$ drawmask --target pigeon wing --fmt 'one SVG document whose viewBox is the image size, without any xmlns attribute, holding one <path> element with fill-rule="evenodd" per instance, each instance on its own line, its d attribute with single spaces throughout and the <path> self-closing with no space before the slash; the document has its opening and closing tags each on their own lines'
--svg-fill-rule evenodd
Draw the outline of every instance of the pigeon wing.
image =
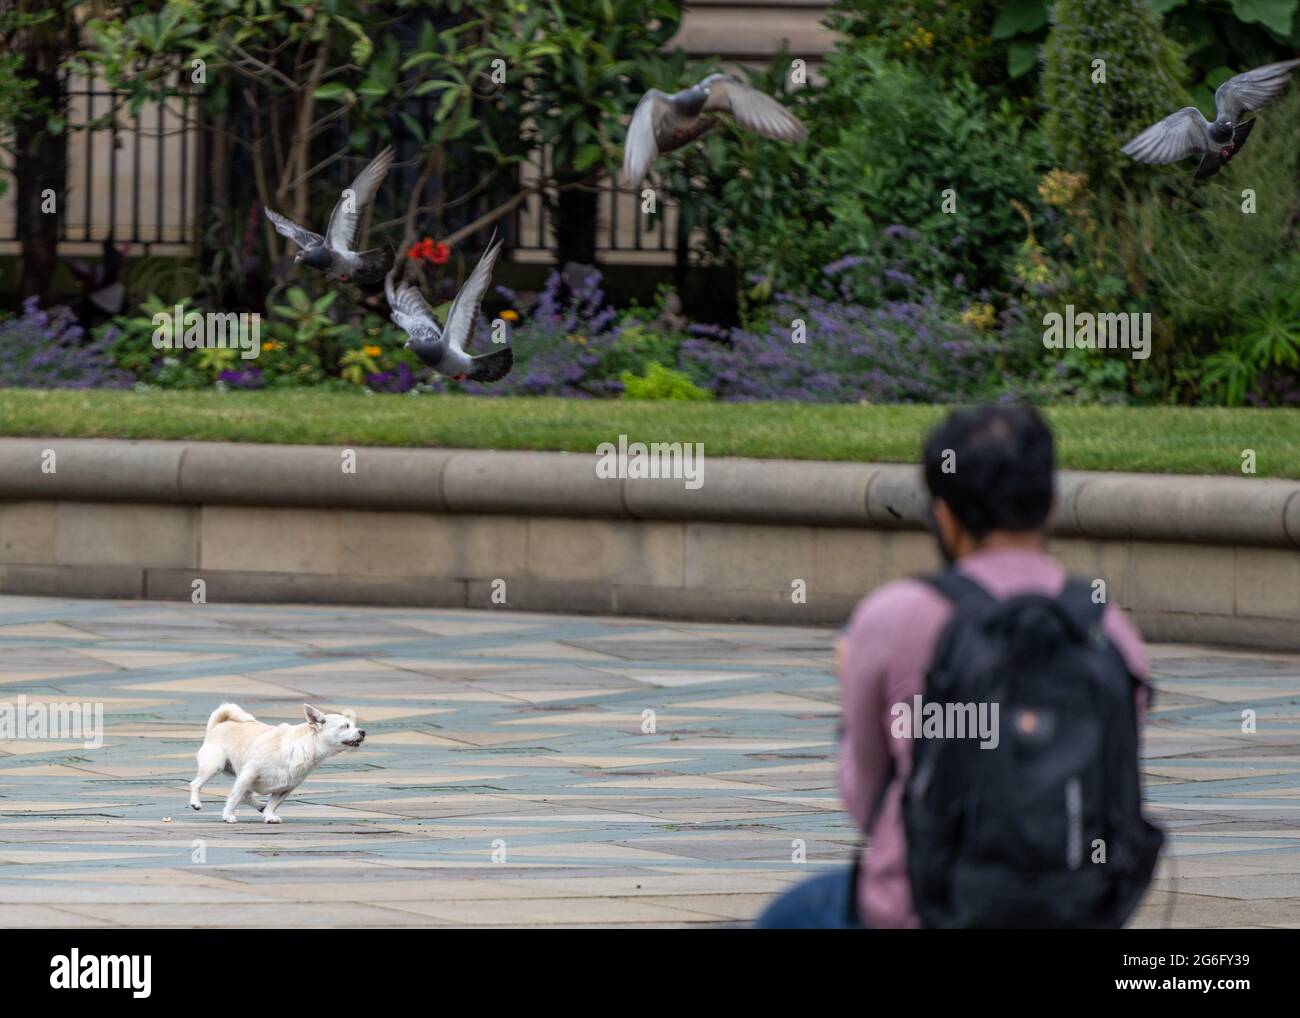
<svg viewBox="0 0 1300 1018">
<path fill-rule="evenodd" d="M 392 320 L 417 343 L 429 343 L 438 341 L 442 335 L 432 311 L 417 288 L 404 283 L 394 287 L 394 271 L 385 276 L 385 293 L 390 309 Z"/>
<path fill-rule="evenodd" d="M 703 83 L 710 91 L 703 107 L 707 111 L 729 112 L 743 127 L 770 138 L 794 142 L 803 141 L 807 136 L 807 130 L 798 119 L 773 98 L 730 75 L 717 74 L 705 79 Z"/>
<path fill-rule="evenodd" d="M 1262 66 L 1229 78 L 1215 92 L 1216 112 L 1235 123 L 1243 113 L 1257 110 L 1277 96 L 1288 83 L 1292 71 L 1300 61 L 1295 59 Z"/>
<path fill-rule="evenodd" d="M 490 280 L 494 263 L 499 253 L 502 241 L 496 239 L 494 233 L 487 249 L 471 274 L 455 297 L 448 311 L 444 333 L 452 349 L 462 352 L 477 319 L 483 296 Z"/>
<path fill-rule="evenodd" d="M 265 208 L 265 212 L 268 219 L 272 222 L 277 233 L 304 249 L 322 243 L 324 238 L 269 208 Z"/>
<path fill-rule="evenodd" d="M 626 187 L 638 186 L 659 154 L 656 138 L 656 129 L 670 110 L 669 98 L 666 94 L 657 89 L 649 89 L 637 104 L 627 130 L 620 183 Z"/>
<path fill-rule="evenodd" d="M 1124 145 L 1121 151 L 1140 162 L 1162 164 L 1179 161 L 1191 155 L 1208 151 L 1211 147 L 1207 134 L 1208 125 L 1204 118 L 1195 107 L 1185 107 L 1144 130 Z"/>
<path fill-rule="evenodd" d="M 350 252 L 355 242 L 360 221 L 387 173 L 394 156 L 391 146 L 381 151 L 355 178 L 333 209 L 327 229 L 326 236 L 330 247 L 337 252 Z"/>
</svg>

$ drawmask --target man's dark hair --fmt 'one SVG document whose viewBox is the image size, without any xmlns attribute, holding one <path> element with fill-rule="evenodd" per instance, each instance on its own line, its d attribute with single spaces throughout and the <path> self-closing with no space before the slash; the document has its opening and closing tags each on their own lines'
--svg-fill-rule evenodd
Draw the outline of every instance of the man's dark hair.
<svg viewBox="0 0 1300 1018">
<path fill-rule="evenodd" d="M 994 530 L 1021 532 L 1041 528 L 1051 508 L 1054 485 L 1054 453 L 1052 433 L 1039 413 L 1032 407 L 983 406 L 954 412 L 927 437 L 924 454 L 925 479 L 932 498 L 941 498 L 964 528 L 978 541 Z"/>
</svg>

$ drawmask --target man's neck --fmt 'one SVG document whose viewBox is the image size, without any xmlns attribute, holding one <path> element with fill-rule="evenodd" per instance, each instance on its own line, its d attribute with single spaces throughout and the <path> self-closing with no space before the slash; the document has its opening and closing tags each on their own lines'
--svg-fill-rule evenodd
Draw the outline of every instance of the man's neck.
<svg viewBox="0 0 1300 1018">
<path fill-rule="evenodd" d="M 982 552 L 1010 550 L 1041 553 L 1046 549 L 1043 532 L 1035 530 L 1026 532 L 992 531 L 982 540 L 968 549 L 966 555 Z"/>
</svg>

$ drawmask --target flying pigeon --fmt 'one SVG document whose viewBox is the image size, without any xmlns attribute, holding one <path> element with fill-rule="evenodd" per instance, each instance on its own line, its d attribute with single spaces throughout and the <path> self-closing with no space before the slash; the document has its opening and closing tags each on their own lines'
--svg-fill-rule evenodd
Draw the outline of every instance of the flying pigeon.
<svg viewBox="0 0 1300 1018">
<path fill-rule="evenodd" d="M 510 347 L 475 357 L 466 354 L 464 348 L 479 314 L 480 306 L 501 246 L 494 235 L 485 253 L 450 305 L 444 327 L 440 328 L 429 306 L 417 288 L 405 282 L 394 289 L 395 270 L 385 277 L 385 292 L 393 320 L 409 337 L 405 347 L 414 351 L 421 361 L 443 375 L 457 381 L 493 382 L 509 373 L 513 363 L 513 353 Z"/>
<path fill-rule="evenodd" d="M 671 95 L 650 88 L 637 104 L 627 131 L 621 180 L 624 187 L 638 186 L 658 155 L 684 147 L 720 123 L 719 113 L 731 113 L 740 125 L 767 137 L 788 141 L 802 141 L 808 135 L 804 125 L 775 100 L 731 75 L 711 74 L 694 86 Z"/>
<path fill-rule="evenodd" d="M 1254 119 L 1239 121 L 1242 114 L 1260 109 L 1282 91 L 1300 60 L 1290 60 L 1267 65 L 1236 75 L 1222 84 L 1215 92 L 1216 119 L 1211 123 L 1194 107 L 1185 107 L 1144 130 L 1122 148 L 1122 152 L 1141 162 L 1164 164 L 1178 161 L 1195 154 L 1203 154 L 1194 178 L 1198 183 L 1212 176 L 1243 147 L 1255 123 Z"/>
<path fill-rule="evenodd" d="M 324 236 L 316 234 L 269 208 L 265 210 L 276 231 L 300 248 L 293 260 L 326 272 L 343 282 L 371 283 L 384 276 L 394 262 L 392 252 L 382 247 L 358 253 L 351 249 L 357 238 L 360 220 L 385 176 L 394 157 L 393 149 L 387 146 L 359 173 L 334 207 Z"/>
</svg>

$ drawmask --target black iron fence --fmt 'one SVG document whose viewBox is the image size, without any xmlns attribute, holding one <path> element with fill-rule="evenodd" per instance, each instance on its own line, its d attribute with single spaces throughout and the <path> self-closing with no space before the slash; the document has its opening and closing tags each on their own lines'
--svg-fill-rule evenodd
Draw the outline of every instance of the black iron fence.
<svg viewBox="0 0 1300 1018">
<path fill-rule="evenodd" d="M 187 246 L 195 242 L 193 150 L 196 133 L 190 124 L 191 99 L 186 96 L 151 105 L 133 114 L 126 109 L 126 96 L 89 81 L 69 90 L 68 124 L 68 188 L 58 225 L 61 242 L 97 242 L 111 234 L 116 242 L 127 242 L 147 252 L 157 244 Z M 0 204 L 0 241 L 22 241 L 17 232 L 16 195 L 12 182 Z"/>
<path fill-rule="evenodd" d="M 109 236 L 143 254 L 185 253 L 200 242 L 212 191 L 194 97 L 182 95 L 130 112 L 127 94 L 107 89 L 97 82 L 80 82 L 69 92 L 68 129 L 68 191 L 60 221 L 60 241 L 71 243 L 97 243 Z M 619 191 L 611 179 L 599 183 L 597 245 L 601 253 L 617 252 L 630 262 L 639 251 L 661 262 L 677 249 L 677 210 L 668 202 L 657 217 L 642 215 L 637 194 Z M 535 194 L 519 205 L 503 223 L 507 250 L 538 257 L 554 248 L 551 217 L 542 195 Z M 403 139 L 397 146 L 400 165 L 390 175 L 378 204 L 392 216 L 400 215 L 419 174 L 416 142 Z M 521 184 L 513 179 L 442 217 L 447 230 L 460 228 L 509 198 Z M 229 170 L 229 200 L 247 206 L 254 196 L 251 161 L 244 152 L 235 152 Z M 454 171 L 432 175 L 420 202 L 430 206 L 438 195 L 472 187 Z M 19 242 L 13 182 L 0 201 L 0 241 Z M 416 98 L 408 112 L 426 123 L 433 116 L 435 97 Z M 347 122 L 339 122 L 339 144 L 346 140 Z M 336 175 L 342 179 L 349 174 L 340 164 Z"/>
</svg>

